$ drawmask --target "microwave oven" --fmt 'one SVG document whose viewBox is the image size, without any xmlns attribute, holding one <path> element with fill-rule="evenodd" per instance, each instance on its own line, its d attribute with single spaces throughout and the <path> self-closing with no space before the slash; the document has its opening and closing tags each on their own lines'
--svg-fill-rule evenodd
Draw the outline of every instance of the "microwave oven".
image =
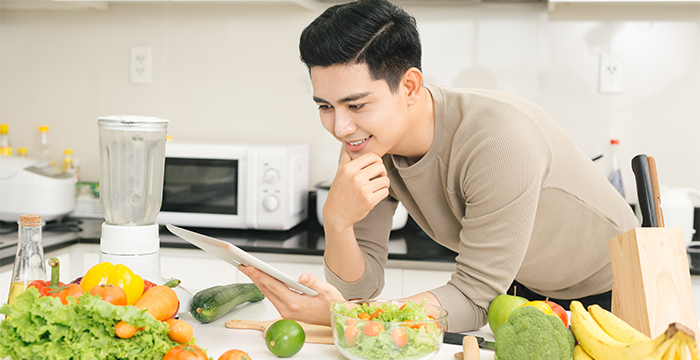
<svg viewBox="0 0 700 360">
<path fill-rule="evenodd" d="M 166 146 L 162 207 L 157 219 L 158 224 L 168 223 L 184 226 L 242 229 L 279 230 L 288 230 L 308 217 L 309 144 L 290 145 L 195 144 L 167 141 Z"/>
</svg>

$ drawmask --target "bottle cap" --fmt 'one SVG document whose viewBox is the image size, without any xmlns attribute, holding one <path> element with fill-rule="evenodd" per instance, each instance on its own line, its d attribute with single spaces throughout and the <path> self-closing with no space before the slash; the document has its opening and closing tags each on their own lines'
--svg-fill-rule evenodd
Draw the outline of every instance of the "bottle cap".
<svg viewBox="0 0 700 360">
<path fill-rule="evenodd" d="M 47 126 L 39 126 L 38 129 L 39 132 L 47 132 L 49 131 L 49 127 Z"/>
<path fill-rule="evenodd" d="M 7 134 L 9 129 L 8 125 L 6 124 L 0 124 L 0 134 Z"/>
<path fill-rule="evenodd" d="M 64 152 L 64 154 L 69 155 L 69 154 L 73 154 L 73 150 L 71 149 L 65 149 Z"/>
<path fill-rule="evenodd" d="M 619 139 L 611 139 L 610 142 L 610 144 L 615 145 L 619 145 Z"/>
<path fill-rule="evenodd" d="M 39 215 L 20 215 L 20 219 L 19 222 L 20 226 L 40 226 L 41 224 L 41 216 Z"/>
<path fill-rule="evenodd" d="M 17 150 L 18 155 L 26 155 L 27 153 L 27 148 L 25 147 L 19 147 Z"/>
</svg>

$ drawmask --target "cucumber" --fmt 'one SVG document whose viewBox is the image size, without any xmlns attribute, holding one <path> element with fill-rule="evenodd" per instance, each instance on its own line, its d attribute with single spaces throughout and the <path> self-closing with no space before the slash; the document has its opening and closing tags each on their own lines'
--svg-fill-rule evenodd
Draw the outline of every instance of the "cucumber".
<svg viewBox="0 0 700 360">
<path fill-rule="evenodd" d="M 197 320 L 203 323 L 208 323 L 216 320 L 220 318 L 237 306 L 246 302 L 257 302 L 266 298 L 254 283 L 236 283 L 235 284 L 215 286 L 198 292 L 193 297 L 190 308 L 191 315 Z"/>
</svg>

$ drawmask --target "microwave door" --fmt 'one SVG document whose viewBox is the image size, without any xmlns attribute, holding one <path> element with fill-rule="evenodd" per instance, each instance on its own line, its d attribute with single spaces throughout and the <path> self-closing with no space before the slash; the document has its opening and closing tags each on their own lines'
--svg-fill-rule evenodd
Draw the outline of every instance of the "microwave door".
<svg viewBox="0 0 700 360">
<path fill-rule="evenodd" d="M 166 159 L 162 212 L 202 213 L 238 215 L 237 160 L 229 160 L 178 159 Z"/>
</svg>

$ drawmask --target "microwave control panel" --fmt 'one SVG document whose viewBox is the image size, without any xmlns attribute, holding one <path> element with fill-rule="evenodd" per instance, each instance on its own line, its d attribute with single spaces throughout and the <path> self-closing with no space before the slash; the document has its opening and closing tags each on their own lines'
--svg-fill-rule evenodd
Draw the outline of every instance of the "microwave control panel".
<svg viewBox="0 0 700 360">
<path fill-rule="evenodd" d="M 264 229 L 274 229 L 282 224 L 284 228 L 289 228 L 306 219 L 308 212 L 308 146 L 260 148 L 258 154 L 258 170 L 257 212 L 257 228 Z"/>
</svg>

